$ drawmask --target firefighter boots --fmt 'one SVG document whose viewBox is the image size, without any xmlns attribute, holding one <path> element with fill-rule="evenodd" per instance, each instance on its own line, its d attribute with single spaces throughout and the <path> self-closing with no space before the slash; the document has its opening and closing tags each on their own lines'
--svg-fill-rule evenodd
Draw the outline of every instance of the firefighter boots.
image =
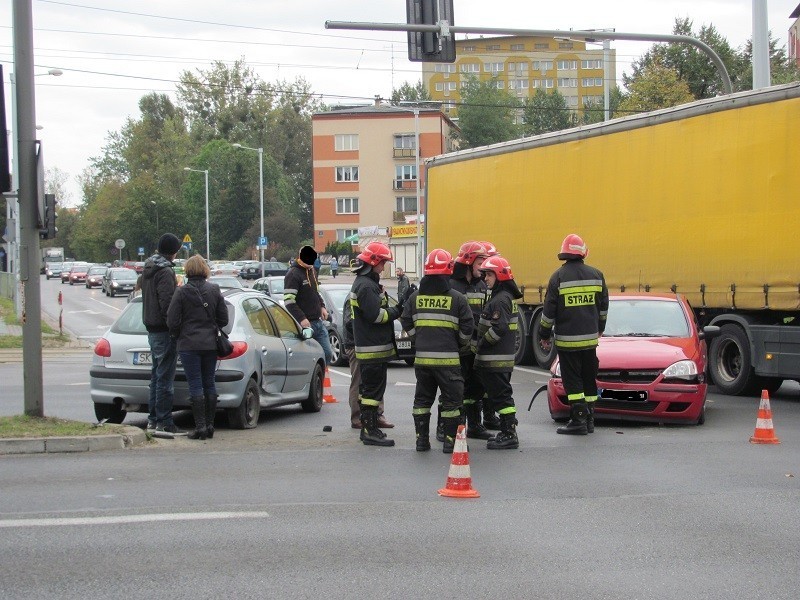
<svg viewBox="0 0 800 600">
<path fill-rule="evenodd" d="M 490 439 L 493 435 L 482 423 L 481 402 L 473 402 L 475 403 L 464 404 L 463 409 L 466 416 L 466 438 L 486 440 Z"/>
<path fill-rule="evenodd" d="M 487 449 L 517 449 L 519 445 L 516 429 L 517 421 L 514 413 L 509 414 L 502 414 L 499 419 L 500 423 L 500 431 L 495 436 L 488 440 L 487 445 Z"/>
<path fill-rule="evenodd" d="M 214 434 L 214 424 L 218 400 L 218 394 L 207 394 L 205 397 L 205 411 L 207 434 L 208 439 L 212 439 Z"/>
<path fill-rule="evenodd" d="M 488 398 L 484 398 L 482 407 L 483 413 L 483 426 L 489 430 L 501 430 L 501 422 L 495 413 L 493 403 Z"/>
<path fill-rule="evenodd" d="M 587 402 L 587 433 L 594 433 L 594 413 L 595 411 L 594 406 L 594 402 Z"/>
<path fill-rule="evenodd" d="M 189 399 L 195 423 L 195 430 L 191 432 L 187 435 L 188 439 L 194 439 L 205 440 L 207 436 L 205 404 L 205 398 L 202 396 L 191 396 Z"/>
<path fill-rule="evenodd" d="M 438 410 L 436 432 L 436 438 L 438 442 L 444 442 L 445 438 L 444 427 L 444 422 L 441 415 L 442 411 L 441 404 L 441 397 L 438 406 Z"/>
<path fill-rule="evenodd" d="M 564 426 L 557 429 L 557 434 L 578 435 L 585 435 L 588 433 L 587 426 L 587 403 L 578 401 L 570 403 L 570 421 Z"/>
<path fill-rule="evenodd" d="M 448 454 L 452 454 L 454 450 L 455 440 L 459 424 L 460 426 L 460 416 L 452 417 L 443 418 L 444 432 L 443 453 Z"/>
<path fill-rule="evenodd" d="M 428 414 L 413 415 L 416 434 L 416 451 L 420 452 L 425 451 L 429 451 L 431 448 L 429 437 L 429 429 L 431 416 L 429 412 Z"/>
<path fill-rule="evenodd" d="M 360 439 L 364 445 L 389 446 L 394 446 L 394 440 L 388 438 L 384 432 L 379 428 L 377 423 L 378 419 L 377 407 L 361 405 L 361 419 L 362 427 L 360 435 Z"/>
</svg>

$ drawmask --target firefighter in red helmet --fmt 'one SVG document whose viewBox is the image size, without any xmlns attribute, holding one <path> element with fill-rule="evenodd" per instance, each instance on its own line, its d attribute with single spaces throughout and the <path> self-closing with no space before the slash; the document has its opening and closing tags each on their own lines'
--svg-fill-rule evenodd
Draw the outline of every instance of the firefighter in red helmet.
<svg viewBox="0 0 800 600">
<path fill-rule="evenodd" d="M 597 399 L 597 385 L 598 361 L 596 353 L 599 338 L 604 331 L 609 303 L 607 286 L 602 272 L 584 263 L 588 250 L 582 238 L 575 234 L 570 234 L 563 240 L 558 258 L 566 262 L 550 277 L 539 327 L 542 348 L 549 352 L 551 336 L 555 325 L 554 340 L 559 359 L 562 378 L 570 408 L 570 419 L 566 426 L 557 429 L 558 434 L 585 435 L 594 431 L 594 404 Z"/>
<path fill-rule="evenodd" d="M 436 398 L 437 391 L 441 391 L 440 405 L 444 429 L 443 452 L 452 454 L 458 426 L 460 422 L 464 389 L 464 380 L 461 370 L 460 355 L 462 348 L 469 348 L 474 326 L 473 316 L 465 296 L 451 288 L 449 277 L 453 274 L 454 262 L 450 253 L 442 249 L 434 249 L 427 257 L 424 266 L 424 275 L 420 281 L 419 289 L 413 292 L 406 302 L 401 318 L 402 327 L 415 339 L 415 357 L 414 366 L 417 383 L 414 398 L 413 413 L 416 435 L 416 451 L 430 451 L 429 430 L 431 408 Z"/>
<path fill-rule="evenodd" d="M 385 392 L 387 380 L 387 363 L 396 358 L 393 321 L 398 318 L 402 310 L 402 304 L 390 308 L 387 296 L 380 283 L 380 276 L 387 262 L 391 262 L 394 258 L 387 244 L 375 241 L 366 244 L 361 253 L 357 256 L 356 277 L 348 297 L 351 311 L 356 356 L 358 360 L 361 377 L 360 399 L 361 421 L 362 425 L 360 439 L 366 445 L 393 446 L 394 442 L 379 428 L 378 413 Z"/>
<path fill-rule="evenodd" d="M 515 362 L 515 344 L 518 325 L 518 314 L 516 303 L 523 296 L 516 284 L 508 260 L 497 255 L 485 259 L 480 267 L 491 295 L 483 308 L 478 325 L 475 366 L 489 400 L 500 416 L 500 431 L 487 442 L 487 449 L 517 449 L 519 445 L 516 429 L 517 422 L 516 411 L 511 383 L 511 376 Z"/>
</svg>

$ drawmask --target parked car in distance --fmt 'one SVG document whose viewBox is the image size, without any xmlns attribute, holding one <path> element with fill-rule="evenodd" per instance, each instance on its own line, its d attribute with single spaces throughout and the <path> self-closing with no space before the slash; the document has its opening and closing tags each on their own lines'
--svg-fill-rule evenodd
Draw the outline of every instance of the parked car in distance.
<svg viewBox="0 0 800 600">
<path fill-rule="evenodd" d="M 103 277 L 108 269 L 108 267 L 101 265 L 92 265 L 88 270 L 86 274 L 85 287 L 88 289 L 95 287 L 102 287 L 103 281 Z"/>
<path fill-rule="evenodd" d="M 229 314 L 229 323 L 224 329 L 235 349 L 230 356 L 218 360 L 215 379 L 219 398 L 218 408 L 226 411 L 230 427 L 241 429 L 257 427 L 260 409 L 298 403 L 306 413 L 321 411 L 323 394 L 324 356 L 320 345 L 311 338 L 312 329 L 303 329 L 285 309 L 259 292 L 248 290 L 229 290 L 223 294 Z M 142 322 L 142 299 L 131 300 L 111 327 L 96 344 L 90 374 L 90 392 L 97 418 L 120 424 L 129 412 L 147 413 L 152 359 L 146 331 Z M 179 362 L 174 383 L 174 410 L 189 409 L 189 393 L 185 374 Z"/>
<path fill-rule="evenodd" d="M 60 279 L 62 284 L 69 282 L 69 272 L 75 262 L 69 261 L 62 263 L 62 269 L 60 275 Z"/>
<path fill-rule="evenodd" d="M 282 262 L 277 262 L 267 261 L 263 263 L 264 270 L 262 276 L 286 275 L 289 269 L 289 265 Z M 241 271 L 240 276 L 244 279 L 257 279 L 262 277 L 261 264 L 257 262 L 249 264 Z"/>
<path fill-rule="evenodd" d="M 75 262 L 69 270 L 68 279 L 69 285 L 72 285 L 85 282 L 88 270 L 92 266 L 88 263 L 82 262 Z"/>
<path fill-rule="evenodd" d="M 217 284 L 221 290 L 230 289 L 245 289 L 243 285 L 236 277 L 230 276 L 212 276 L 207 279 L 209 282 Z"/>
<path fill-rule="evenodd" d="M 132 269 L 120 267 L 108 269 L 103 276 L 102 285 L 102 290 L 106 296 L 113 297 L 119 293 L 131 293 L 134 289 L 138 276 L 136 272 Z"/>
<path fill-rule="evenodd" d="M 45 274 L 47 280 L 60 276 L 63 270 L 64 262 L 49 262 L 45 268 Z"/>
<path fill-rule="evenodd" d="M 235 277 L 239 276 L 240 269 L 234 266 L 233 263 L 212 263 L 209 267 L 212 276 L 231 276 Z"/>
<path fill-rule="evenodd" d="M 284 276 L 270 276 L 258 279 L 252 284 L 252 289 L 259 291 L 271 297 L 283 305 Z"/>
<path fill-rule="evenodd" d="M 665 423 L 703 424 L 705 420 L 707 342 L 719 333 L 719 327 L 709 325 L 699 330 L 687 300 L 681 295 L 659 294 L 612 294 L 610 300 L 606 327 L 597 349 L 599 363 L 598 384 L 598 398 L 595 404 L 595 420 L 604 418 Z M 558 358 L 551 367 L 551 378 L 548 382 L 548 405 L 553 420 L 568 419 L 569 411 Z"/>
<path fill-rule="evenodd" d="M 324 283 L 319 285 L 319 290 L 329 314 L 328 331 L 333 354 L 332 364 L 339 366 L 347 365 L 348 361 L 343 351 L 343 309 L 352 286 L 348 284 Z M 405 361 L 409 365 L 413 364 L 415 352 L 413 341 L 402 329 L 399 320 L 394 320 L 395 337 L 398 359 Z M 395 298 L 389 296 L 389 305 L 394 307 L 397 303 Z"/>
</svg>

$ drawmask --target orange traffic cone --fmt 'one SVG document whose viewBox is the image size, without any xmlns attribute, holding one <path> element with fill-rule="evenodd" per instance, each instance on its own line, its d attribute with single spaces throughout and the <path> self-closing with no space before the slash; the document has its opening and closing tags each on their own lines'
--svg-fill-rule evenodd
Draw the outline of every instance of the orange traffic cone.
<svg viewBox="0 0 800 600">
<path fill-rule="evenodd" d="M 459 425 L 454 446 L 451 463 L 445 488 L 439 489 L 438 494 L 442 496 L 460 498 L 476 498 L 481 495 L 472 487 L 470 472 L 469 459 L 464 425 Z"/>
<path fill-rule="evenodd" d="M 328 367 L 326 366 L 324 381 L 323 386 L 323 403 L 338 403 L 337 399 L 333 395 L 331 391 L 331 383 L 330 381 Z"/>
<path fill-rule="evenodd" d="M 749 439 L 751 443 L 762 444 L 779 444 L 780 440 L 775 436 L 772 419 L 769 397 L 767 390 L 762 390 L 762 393 L 759 408 L 757 422 L 753 436 Z"/>
</svg>

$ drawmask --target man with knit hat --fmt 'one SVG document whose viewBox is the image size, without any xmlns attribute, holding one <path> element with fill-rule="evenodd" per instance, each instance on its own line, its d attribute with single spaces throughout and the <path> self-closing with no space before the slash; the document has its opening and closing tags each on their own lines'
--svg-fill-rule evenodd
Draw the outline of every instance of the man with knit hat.
<svg viewBox="0 0 800 600">
<path fill-rule="evenodd" d="M 284 279 L 284 289 L 283 294 L 285 307 L 300 324 L 304 328 L 311 328 L 313 332 L 313 338 L 319 343 L 323 350 L 326 358 L 326 363 L 330 364 L 333 354 L 325 321 L 328 317 L 328 313 L 318 289 L 318 282 L 314 265 L 318 257 L 317 253 L 311 246 L 305 245 L 300 249 L 298 258 L 290 268 Z"/>
<path fill-rule="evenodd" d="M 172 262 L 181 248 L 181 242 L 178 237 L 171 233 L 164 233 L 159 240 L 156 254 L 146 260 L 141 279 L 143 306 L 143 321 L 148 333 L 148 340 L 151 351 L 152 365 L 149 399 L 149 412 L 147 429 L 160 437 L 170 437 L 187 434 L 174 425 L 172 415 L 174 396 L 174 382 L 177 360 L 176 340 L 171 337 L 167 323 L 167 312 L 177 285 L 177 281 Z"/>
</svg>

